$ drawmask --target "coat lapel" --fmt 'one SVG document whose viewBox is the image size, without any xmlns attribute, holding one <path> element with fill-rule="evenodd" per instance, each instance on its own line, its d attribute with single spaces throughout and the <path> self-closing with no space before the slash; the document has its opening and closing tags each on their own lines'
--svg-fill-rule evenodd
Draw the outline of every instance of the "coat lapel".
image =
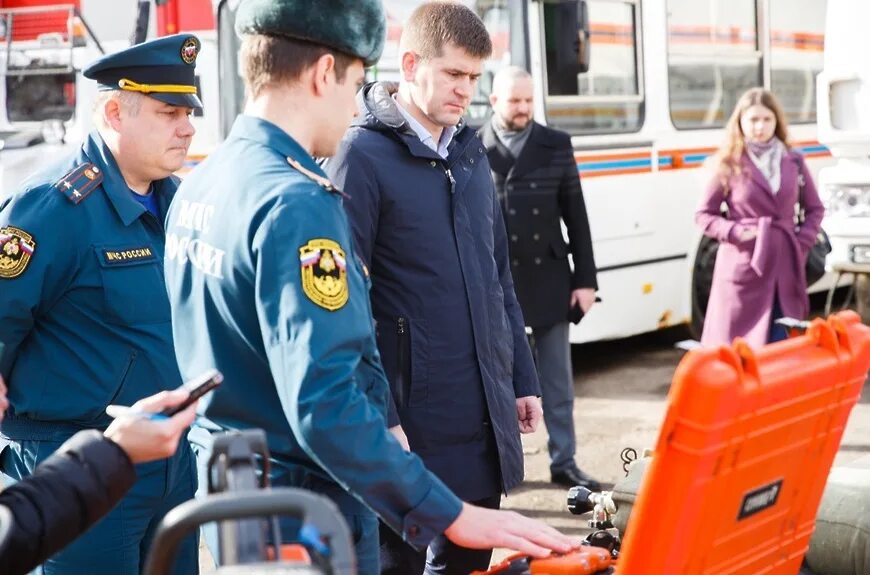
<svg viewBox="0 0 870 575">
<path fill-rule="evenodd" d="M 769 183 L 764 175 L 750 158 L 747 150 L 743 157 L 743 169 L 750 177 L 756 185 L 764 189 L 771 198 L 773 198 L 773 193 Z M 783 158 L 785 158 L 785 154 L 783 154 Z"/>
</svg>

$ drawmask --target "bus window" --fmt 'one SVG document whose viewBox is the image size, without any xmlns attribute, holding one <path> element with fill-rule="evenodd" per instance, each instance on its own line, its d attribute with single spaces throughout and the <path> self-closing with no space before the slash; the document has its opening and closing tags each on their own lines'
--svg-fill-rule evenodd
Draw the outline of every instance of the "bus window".
<svg viewBox="0 0 870 575">
<path fill-rule="evenodd" d="M 668 59 L 671 120 L 677 129 L 720 127 L 724 125 L 739 96 L 749 88 L 762 85 L 761 53 L 757 33 L 757 8 L 754 0 L 668 0 Z"/>
<path fill-rule="evenodd" d="M 573 134 L 635 132 L 639 130 L 642 123 L 644 102 L 639 67 L 640 57 L 638 46 L 639 7 L 637 1 L 621 0 L 591 0 L 587 2 L 590 33 L 590 67 L 588 72 L 567 78 L 558 72 L 560 55 L 555 48 L 562 26 L 576 26 L 576 14 L 566 14 L 566 4 L 543 3 L 544 43 L 547 94 L 545 104 L 548 124 Z"/>
<path fill-rule="evenodd" d="M 778 97 L 790 123 L 813 123 L 816 119 L 816 77 L 823 67 L 824 32 L 826 17 L 826 0 L 802 1 L 800 9 L 795 9 L 794 0 L 770 0 L 771 58 L 771 89 Z"/>
</svg>

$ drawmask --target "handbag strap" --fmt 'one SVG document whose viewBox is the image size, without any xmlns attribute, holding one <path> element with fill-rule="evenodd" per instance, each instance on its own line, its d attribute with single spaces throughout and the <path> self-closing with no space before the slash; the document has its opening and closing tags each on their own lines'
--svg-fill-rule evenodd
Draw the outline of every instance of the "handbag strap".
<svg viewBox="0 0 870 575">
<path fill-rule="evenodd" d="M 805 179 L 803 174 L 801 161 L 799 157 L 794 157 L 793 160 L 795 163 L 797 170 L 798 194 L 798 199 L 795 205 L 795 225 L 798 226 L 802 225 L 805 221 L 804 197 Z"/>
</svg>

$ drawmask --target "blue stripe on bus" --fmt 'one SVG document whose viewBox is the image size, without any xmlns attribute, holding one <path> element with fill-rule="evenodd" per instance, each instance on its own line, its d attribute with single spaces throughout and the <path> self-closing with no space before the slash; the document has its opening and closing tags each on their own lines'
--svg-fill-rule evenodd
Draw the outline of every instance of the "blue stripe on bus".
<svg viewBox="0 0 870 575">
<path fill-rule="evenodd" d="M 647 158 L 646 159 L 624 160 L 597 162 L 592 162 L 584 163 L 581 159 L 578 163 L 578 168 L 585 171 L 596 170 L 603 170 L 638 167 L 651 167 L 651 159 Z"/>
</svg>

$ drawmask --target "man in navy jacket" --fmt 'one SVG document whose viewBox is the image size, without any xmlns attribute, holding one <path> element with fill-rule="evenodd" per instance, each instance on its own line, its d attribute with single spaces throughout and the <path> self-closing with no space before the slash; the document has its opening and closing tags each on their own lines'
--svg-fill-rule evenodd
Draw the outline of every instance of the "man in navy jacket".
<svg viewBox="0 0 870 575">
<path fill-rule="evenodd" d="M 504 223 L 496 197 L 483 144 L 461 120 L 492 45 L 484 25 L 472 11 L 460 4 L 426 3 L 415 11 L 405 26 L 401 42 L 402 82 L 397 86 L 377 82 L 364 87 L 358 97 L 360 115 L 325 168 L 337 186 L 349 195 L 345 204 L 359 249 L 372 274 L 371 300 L 377 327 L 378 346 L 392 391 L 388 407 L 388 425 L 461 499 L 484 507 L 498 508 L 501 494 L 523 481 L 523 462 L 519 433 L 533 431 L 541 417 L 538 383 L 510 273 Z M 488 567 L 490 551 L 472 551 L 458 547 L 441 535 L 431 542 L 427 554 L 413 551 L 388 530 L 382 530 L 382 563 L 385 573 L 463 573 Z"/>
</svg>

